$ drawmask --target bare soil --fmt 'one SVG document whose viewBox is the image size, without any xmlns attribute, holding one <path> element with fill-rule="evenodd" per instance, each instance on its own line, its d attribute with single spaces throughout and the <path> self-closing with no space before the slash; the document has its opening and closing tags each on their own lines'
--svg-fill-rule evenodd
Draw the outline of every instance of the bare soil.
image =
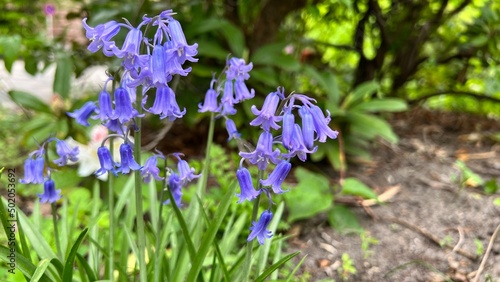
<svg viewBox="0 0 500 282">
<path fill-rule="evenodd" d="M 500 121 L 452 113 L 437 113 L 421 109 L 417 109 L 394 117 L 391 122 L 401 141 L 396 145 L 381 143 L 373 144 L 373 162 L 351 165 L 347 174 L 358 178 L 375 189 L 379 195 L 391 189 L 398 192 L 385 204 L 369 206 L 354 205 L 352 208 L 367 235 L 379 242 L 370 246 L 367 252 L 362 249 L 360 236 L 355 234 L 342 234 L 330 227 L 325 214 L 299 223 L 291 229 L 299 235 L 289 242 L 288 252 L 299 250 L 307 257 L 298 275 L 306 273 L 307 281 L 343 281 L 339 275 L 342 271 L 342 254 L 347 253 L 352 260 L 357 273 L 349 276 L 345 281 L 473 281 L 494 232 L 500 222 L 500 207 L 493 202 L 500 194 L 487 195 L 482 187 L 473 187 L 476 183 L 470 182 L 460 185 L 460 171 L 455 164 L 460 159 L 472 170 L 486 180 L 493 179 L 500 183 L 500 144 L 487 136 L 500 132 Z M 500 281 L 500 233 L 493 243 L 479 281 Z M 477 255 L 479 240 L 483 248 L 482 255 Z"/>
</svg>

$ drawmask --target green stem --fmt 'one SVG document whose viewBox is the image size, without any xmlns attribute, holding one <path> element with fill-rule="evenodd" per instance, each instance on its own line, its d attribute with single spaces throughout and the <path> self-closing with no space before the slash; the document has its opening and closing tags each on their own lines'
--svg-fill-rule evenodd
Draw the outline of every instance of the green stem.
<svg viewBox="0 0 500 282">
<path fill-rule="evenodd" d="M 168 182 L 167 167 L 167 158 L 165 158 L 164 165 L 165 174 L 163 183 L 159 198 L 159 203 L 160 205 L 158 218 L 157 225 L 157 235 L 155 247 L 155 261 L 154 280 L 155 282 L 159 282 L 160 280 L 161 257 L 161 253 L 164 251 L 160 251 L 161 238 L 162 223 L 163 203 L 164 192 Z"/>
<path fill-rule="evenodd" d="M 205 163 L 202 170 L 202 175 L 199 183 L 197 193 L 201 200 L 202 199 L 202 195 L 206 190 L 209 168 L 211 159 L 210 158 L 210 153 L 213 142 L 214 131 L 215 125 L 215 113 L 211 113 L 209 127 L 207 142 L 205 154 Z"/>
<path fill-rule="evenodd" d="M 136 212 L 137 231 L 138 241 L 138 256 L 140 277 L 140 281 L 147 281 L 147 272 L 145 258 L 145 251 L 146 243 L 144 223 L 143 214 L 142 183 L 142 178 L 140 170 L 135 170 L 135 190 Z M 136 125 L 139 130 L 135 131 L 134 138 L 134 157 L 136 162 L 140 164 L 141 162 L 141 123 L 142 123 L 140 118 L 136 118 Z M 140 115 L 142 113 L 142 87 L 137 87 L 136 94 L 136 108 Z"/>
<path fill-rule="evenodd" d="M 114 282 L 114 238 L 115 234 L 114 229 L 114 198 L 113 179 L 113 174 L 108 172 L 108 179 L 107 183 L 108 193 L 108 199 L 109 221 L 109 227 L 110 225 L 109 232 L 109 259 L 108 263 L 109 273 L 109 280 Z M 109 140 L 110 147 L 110 151 L 113 159 L 114 144 L 113 139 Z"/>
<path fill-rule="evenodd" d="M 253 246 L 253 240 L 247 242 L 246 250 L 245 259 L 243 266 L 242 275 L 242 281 L 245 282 L 249 280 L 249 276 L 252 264 L 251 262 L 252 258 Z M 255 200 L 252 213 L 252 224 L 256 221 L 258 213 L 261 195 L 260 193 Z M 258 185 L 258 189 L 259 191 L 262 187 L 259 180 L 263 179 L 264 171 L 259 169 L 258 174 L 258 182 L 257 180 Z M 256 273 L 257 276 L 260 273 Z"/>
<path fill-rule="evenodd" d="M 53 222 L 54 232 L 54 236 L 55 238 L 57 251 L 59 259 L 63 260 L 63 256 L 59 238 L 59 235 L 57 221 L 57 217 L 56 204 L 52 202 L 51 206 Z"/>
</svg>

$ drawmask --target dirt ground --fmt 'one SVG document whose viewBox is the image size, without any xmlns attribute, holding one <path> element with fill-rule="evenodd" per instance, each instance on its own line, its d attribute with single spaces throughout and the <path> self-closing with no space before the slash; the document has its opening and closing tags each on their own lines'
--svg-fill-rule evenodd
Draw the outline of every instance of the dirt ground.
<svg viewBox="0 0 500 282">
<path fill-rule="evenodd" d="M 496 121 L 459 114 L 439 113 L 418 109 L 394 117 L 391 122 L 400 138 L 399 144 L 393 145 L 383 143 L 373 144 L 373 162 L 350 165 L 347 175 L 357 177 L 375 189 L 379 195 L 389 190 L 396 193 L 386 204 L 352 208 L 367 235 L 378 240 L 377 244 L 370 245 L 368 254 L 363 251 L 360 236 L 342 234 L 330 228 L 325 215 L 296 224 L 293 229 L 301 234 L 290 241 L 288 251 L 301 251 L 307 257 L 300 272 L 310 274 L 308 281 L 343 281 L 339 276 L 342 254 L 347 252 L 357 271 L 345 281 L 473 281 L 484 256 L 477 256 L 478 246 L 482 244 L 484 254 L 495 230 L 500 223 L 500 207 L 492 202 L 500 195 L 487 195 L 481 187 L 463 187 L 457 182 L 461 172 L 455 164 L 457 160 L 463 160 L 467 166 L 484 179 L 494 179 L 500 183 L 500 144 L 487 136 L 491 133 L 500 133 L 500 121 Z M 500 233 L 492 245 L 479 281 L 500 281 Z"/>
</svg>

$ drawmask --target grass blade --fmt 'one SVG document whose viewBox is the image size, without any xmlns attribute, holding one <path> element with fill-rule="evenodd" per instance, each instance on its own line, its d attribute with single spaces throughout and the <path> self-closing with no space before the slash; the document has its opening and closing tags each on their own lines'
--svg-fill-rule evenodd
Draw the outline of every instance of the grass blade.
<svg viewBox="0 0 500 282">
<path fill-rule="evenodd" d="M 300 261 L 290 274 L 287 276 L 289 277 L 287 277 L 285 282 L 291 281 L 291 280 L 300 267 L 304 262 L 307 256 L 306 254 Z"/>
<path fill-rule="evenodd" d="M 74 263 L 77 253 L 79 247 L 86 235 L 88 231 L 88 228 L 85 228 L 80 234 L 70 251 L 66 260 L 63 273 L 63 281 L 72 281 L 73 277 L 73 267 Z"/>
<path fill-rule="evenodd" d="M 256 282 L 261 282 L 263 281 L 276 270 L 281 266 L 291 259 L 301 253 L 299 252 L 295 252 L 291 254 L 284 257 L 280 260 L 265 270 L 255 281 Z"/>
<path fill-rule="evenodd" d="M 32 277 L 31 278 L 30 282 L 37 282 L 41 280 L 44 275 L 45 272 L 48 266 L 50 265 L 51 261 L 50 259 L 44 259 L 40 261 L 34 272 Z"/>
<path fill-rule="evenodd" d="M 84 257 L 77 253 L 77 258 L 80 263 L 83 267 L 86 273 L 88 281 L 91 282 L 93 282 L 97 280 L 96 274 L 94 272 Z"/>
<path fill-rule="evenodd" d="M 20 254 L 16 254 L 16 269 L 19 269 L 24 275 L 30 279 L 31 279 L 36 269 L 36 266 L 30 262 L 27 258 Z M 7 248 L 3 246 L 0 246 L 0 255 L 1 259 L 5 261 L 6 263 L 10 263 L 8 256 L 10 253 L 10 249 Z M 38 281 L 45 282 L 51 282 L 55 280 L 50 279 L 43 273 L 39 279 Z"/>
<path fill-rule="evenodd" d="M 234 196 L 236 186 L 234 182 L 233 183 L 228 191 L 224 196 L 218 206 L 218 208 L 214 218 L 202 238 L 202 242 L 194 260 L 192 264 L 192 267 L 188 275 L 188 281 L 195 281 L 201 269 L 206 256 L 220 226 L 224 218 L 227 213 L 230 203 Z M 203 209 L 202 205 L 200 208 Z"/>
</svg>

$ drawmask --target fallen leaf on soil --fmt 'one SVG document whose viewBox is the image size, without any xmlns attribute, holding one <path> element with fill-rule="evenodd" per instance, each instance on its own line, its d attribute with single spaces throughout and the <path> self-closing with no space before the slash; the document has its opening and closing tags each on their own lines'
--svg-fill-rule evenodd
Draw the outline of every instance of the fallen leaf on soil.
<svg viewBox="0 0 500 282">
<path fill-rule="evenodd" d="M 379 202 L 378 202 L 374 199 L 370 199 L 364 200 L 361 202 L 362 206 L 364 206 L 366 207 L 375 205 L 380 202 L 386 202 L 394 197 L 400 190 L 400 185 L 394 185 L 396 186 L 392 186 L 384 192 L 378 196 L 378 198 Z"/>
<path fill-rule="evenodd" d="M 329 266 L 332 265 L 332 261 L 331 261 L 327 259 L 319 259 L 318 261 L 318 265 L 320 268 L 324 268 Z"/>
<path fill-rule="evenodd" d="M 496 151 L 483 152 L 479 153 L 467 153 L 467 151 L 463 149 L 458 149 L 455 154 L 457 158 L 458 159 L 462 161 L 473 160 L 485 159 L 494 158 L 496 157 Z"/>
</svg>

